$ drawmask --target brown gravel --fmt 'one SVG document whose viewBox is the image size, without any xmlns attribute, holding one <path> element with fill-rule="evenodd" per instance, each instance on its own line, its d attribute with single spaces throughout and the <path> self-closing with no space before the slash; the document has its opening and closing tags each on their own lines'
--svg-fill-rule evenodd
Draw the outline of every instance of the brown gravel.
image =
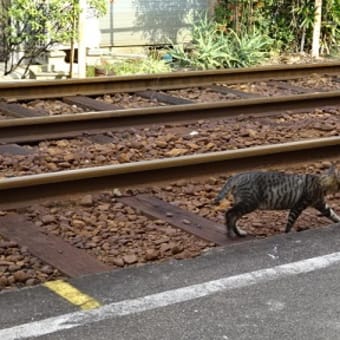
<svg viewBox="0 0 340 340">
<path fill-rule="evenodd" d="M 45 100 L 22 101 L 18 102 L 23 106 L 33 110 L 40 110 L 44 112 L 47 112 L 49 116 L 62 115 L 67 115 L 79 113 L 89 112 L 94 110 L 87 109 L 76 105 L 67 104 L 60 99 L 43 99 Z M 115 105 L 119 106 L 123 109 L 145 107 L 159 106 L 168 105 L 157 101 L 158 100 L 153 99 L 146 99 L 132 93 L 118 93 L 116 94 L 108 94 L 101 96 L 94 97 L 96 100 Z M 13 116 L 9 116 L 0 112 L 0 119 L 13 119 Z"/>
<path fill-rule="evenodd" d="M 315 74 L 307 78 L 294 80 L 291 80 L 288 82 L 294 85 L 313 89 L 317 88 L 327 90 L 329 91 L 334 90 L 340 90 L 340 81 L 339 83 L 340 78 L 339 77 L 331 76 L 326 77 Z"/>
<path fill-rule="evenodd" d="M 33 174 L 45 172 L 121 163 L 160 158 L 235 149 L 273 143 L 293 141 L 305 138 L 313 138 L 339 135 L 340 128 L 339 109 L 324 109 L 306 113 L 293 114 L 288 112 L 277 116 L 257 117 L 242 116 L 237 118 L 214 121 L 201 120 L 196 123 L 181 125 L 168 125 L 143 128 L 133 128 L 105 134 L 107 142 L 95 142 L 90 138 L 82 138 L 41 142 L 36 146 L 25 146 L 32 153 L 28 155 L 18 155 L 0 154 L 0 177 L 4 177 Z"/>
<path fill-rule="evenodd" d="M 136 189 L 116 190 L 94 194 L 89 194 L 69 200 L 61 200 L 28 207 L 19 210 L 28 219 L 33 221 L 41 230 L 58 236 L 75 246 L 86 251 L 91 255 L 115 268 L 141 265 L 149 262 L 162 261 L 173 258 L 178 260 L 198 256 L 214 245 L 173 227 L 162 220 L 152 220 L 145 217 L 140 212 L 117 201 L 116 195 L 150 194 L 211 220 L 224 224 L 224 211 L 231 205 L 231 201 L 225 200 L 218 206 L 212 204 L 213 199 L 228 176 L 222 175 L 217 177 L 182 180 L 160 186 L 153 186 Z M 0 281 L 4 287 L 18 287 L 35 284 L 61 276 L 57 271 L 31 256 L 26 249 L 18 247 L 15 243 L 7 242 L 0 238 Z M 283 232 L 287 217 L 287 212 L 273 211 L 256 211 L 246 216 L 239 221 L 240 226 L 251 234 L 260 237 L 265 237 Z M 299 231 L 329 225 L 330 221 L 324 218 L 318 217 L 316 211 L 308 208 L 298 219 L 294 229 Z M 285 169 L 286 171 L 304 173 L 320 173 L 330 166 L 328 161 L 319 163 Z M 339 214 L 340 193 L 328 198 L 328 202 Z"/>
<path fill-rule="evenodd" d="M 279 96 L 286 95 L 293 95 L 297 92 L 289 89 L 283 89 L 278 87 L 273 84 L 268 85 L 266 82 L 251 82 L 253 83 L 237 84 L 227 86 L 233 89 L 249 93 L 257 94 L 262 96 L 269 97 Z"/>
<path fill-rule="evenodd" d="M 98 100 L 103 101 L 109 104 L 119 105 L 120 106 L 125 109 L 132 108 L 148 107 L 157 106 L 167 105 L 168 104 L 161 103 L 154 99 L 146 99 L 132 93 L 118 93 L 114 94 L 107 94 L 103 96 L 96 97 L 95 99 Z"/>
<path fill-rule="evenodd" d="M 213 199 L 227 177 L 222 177 L 178 181 L 161 187 L 151 187 L 139 189 L 98 193 L 67 201 L 57 201 L 29 207 L 20 211 L 45 231 L 56 235 L 76 246 L 115 268 L 141 265 L 148 262 L 163 261 L 171 258 L 180 259 L 198 256 L 214 245 L 179 230 L 160 220 L 150 220 L 137 211 L 116 201 L 115 195 L 146 193 L 151 194 L 171 203 L 219 223 L 224 223 L 224 211 L 232 204 L 227 199 L 218 206 L 211 205 Z M 245 116 L 217 121 L 199 121 L 195 124 L 175 125 L 169 124 L 161 127 L 131 128 L 123 131 L 105 134 L 109 142 L 95 142 L 90 138 L 82 138 L 42 142 L 35 146 L 25 146 L 34 153 L 24 156 L 0 155 L 0 177 L 23 175 L 108 164 L 115 164 L 142 160 L 240 148 L 307 138 L 340 135 L 339 109 L 326 109 L 304 114 L 292 114 L 288 112 L 274 117 L 250 118 Z M 0 236 L 0 291 L 17 287 L 29 286 L 62 277 L 60 272 L 31 255 L 28 249 Z M 288 212 L 266 211 L 262 212 L 256 211 L 240 219 L 240 225 L 251 234 L 260 237 L 265 237 L 283 232 Z M 96 99 L 130 107 L 140 107 L 160 104 L 130 94 L 107 96 Z M 71 106 L 58 101 L 44 101 L 44 108 L 39 100 L 27 103 L 28 107 L 47 110 L 51 114 L 65 114 L 85 111 L 79 108 Z M 299 218 L 295 226 L 296 231 L 328 225 L 329 220 L 317 216 L 314 210 L 308 209 Z M 318 173 L 328 166 L 327 161 L 319 164 L 310 164 L 303 167 L 291 167 L 289 171 Z M 191 91 L 191 100 L 197 101 L 234 99 L 233 97 L 220 99 L 207 92 Z M 340 193 L 328 198 L 329 204 L 339 212 Z M 268 90 L 263 84 L 263 94 Z M 298 86 L 308 86 L 297 82 Z M 323 85 L 321 79 L 317 86 Z M 208 99 L 201 99 L 206 95 Z"/>
<path fill-rule="evenodd" d="M 196 88 L 188 88 L 176 90 L 160 91 L 163 93 L 190 100 L 195 103 L 226 101 L 240 99 L 239 96 L 232 94 L 225 94 L 214 91 L 208 87 Z M 87 112 L 91 110 L 80 107 L 76 105 L 72 105 L 65 103 L 60 99 L 46 99 L 42 100 L 22 101 L 20 102 L 24 107 L 40 111 L 46 112 L 50 115 L 64 115 Z M 118 106 L 124 109 L 133 108 L 159 106 L 168 105 L 165 103 L 160 102 L 156 99 L 149 99 L 143 98 L 134 93 L 117 93 L 113 94 L 107 94 L 95 97 L 94 99 Z M 265 81 L 256 81 L 258 82 L 244 83 L 231 85 L 227 85 L 226 87 L 249 93 L 257 94 L 261 96 L 272 96 L 297 94 L 297 91 L 290 89 L 284 89 L 277 86 L 273 83 L 269 83 Z M 302 78 L 295 80 L 291 80 L 285 81 L 285 83 L 307 88 L 314 88 L 326 90 L 339 90 L 340 86 L 339 77 L 333 76 L 327 76 L 315 74 L 307 78 Z M 13 118 L 0 112 L 0 119 L 6 119 Z"/>
<path fill-rule="evenodd" d="M 175 228 L 160 220 L 153 221 L 142 215 L 130 207 L 118 202 L 112 194 L 106 192 L 95 195 L 86 195 L 74 201 L 59 201 L 28 208 L 24 210 L 25 215 L 34 222 L 46 232 L 59 236 L 73 245 L 88 252 L 100 260 L 114 267 L 122 267 L 134 264 L 141 264 L 150 261 L 160 261 L 170 258 L 181 259 L 196 256 L 214 244 L 199 239 L 187 233 Z"/>
<path fill-rule="evenodd" d="M 202 183 L 200 179 L 192 180 L 188 182 L 180 181 L 175 185 L 167 186 L 155 194 L 163 199 L 182 208 L 198 214 L 204 217 L 222 224 L 224 224 L 224 212 L 231 206 L 232 201 L 226 199 L 218 206 L 212 205 L 212 201 L 228 177 L 226 176 L 221 176 L 217 178 L 211 178 Z M 283 232 L 288 216 L 286 211 L 256 211 L 245 216 L 239 221 L 239 225 L 251 235 L 262 236 L 269 236 Z M 329 225 L 331 222 L 327 219 L 323 217 L 319 217 L 317 212 L 313 209 L 307 209 L 299 218 L 294 227 L 298 231 Z M 321 173 L 327 170 L 332 163 L 325 161 L 318 163 L 311 163 L 304 166 L 289 167 L 289 169 L 271 167 L 270 170 L 276 170 L 297 173 Z M 327 200 L 332 207 L 340 214 L 340 193 L 329 196 Z"/>
<path fill-rule="evenodd" d="M 262 96 L 266 96 L 270 97 L 274 96 L 291 95 L 297 94 L 297 91 L 290 89 L 284 89 L 280 87 L 275 85 L 275 82 L 269 84 L 263 81 L 261 82 L 257 82 L 237 84 L 227 86 L 233 89 L 258 94 Z M 292 80 L 281 81 L 286 84 L 310 89 L 321 89 L 330 91 L 333 90 L 340 90 L 340 83 L 335 80 L 339 78 L 332 76 L 322 76 L 315 74 L 307 78 Z"/>
<path fill-rule="evenodd" d="M 35 110 L 42 110 L 47 111 L 49 115 L 53 116 L 54 115 L 63 115 L 79 113 L 90 111 L 77 106 L 78 105 L 70 105 L 60 100 L 47 99 L 45 100 L 35 100 L 24 103 L 21 103 L 24 107 Z"/>
<path fill-rule="evenodd" d="M 208 88 L 189 88 L 191 89 L 170 90 L 164 92 L 170 95 L 191 100 L 194 102 L 208 102 L 225 101 L 239 99 L 241 98 L 233 94 L 225 94 L 219 93 Z M 284 89 L 275 84 L 275 82 L 271 83 L 264 81 L 255 81 L 257 82 L 225 85 L 226 88 L 237 90 L 244 92 L 256 94 L 268 97 L 297 94 L 297 91 L 292 89 Z M 327 90 L 340 90 L 340 83 L 336 81 L 334 76 L 321 76 L 316 74 L 306 79 L 302 79 L 283 81 L 284 83 L 311 89 L 315 88 Z"/>
<path fill-rule="evenodd" d="M 58 279 L 63 277 L 59 271 L 42 262 L 37 258 L 31 255 L 27 248 L 18 246 L 16 242 L 5 240 L 0 234 L 0 291 L 16 287 L 19 288 L 26 286 L 31 286 L 50 280 Z"/>
<path fill-rule="evenodd" d="M 165 91 L 163 92 L 169 95 L 186 99 L 190 100 L 197 103 L 206 102 L 226 101 L 233 100 L 241 98 L 233 94 L 227 94 L 221 93 L 214 91 L 209 88 L 189 88 L 191 89 L 171 90 Z"/>
</svg>

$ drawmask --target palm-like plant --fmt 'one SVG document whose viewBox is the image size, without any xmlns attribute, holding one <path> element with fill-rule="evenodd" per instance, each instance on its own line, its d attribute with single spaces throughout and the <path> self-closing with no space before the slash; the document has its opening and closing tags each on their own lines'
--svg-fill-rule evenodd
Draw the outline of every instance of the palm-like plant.
<svg viewBox="0 0 340 340">
<path fill-rule="evenodd" d="M 265 59 L 272 41 L 266 35 L 258 33 L 254 31 L 250 33 L 238 34 L 231 29 L 221 29 L 220 25 L 208 18 L 208 15 L 203 15 L 198 21 L 192 23 L 192 45 L 190 49 L 186 49 L 181 45 L 176 45 L 169 51 L 174 58 L 176 63 L 180 66 L 189 67 L 196 69 L 213 69 L 220 68 L 241 67 L 253 65 L 260 62 Z"/>
</svg>

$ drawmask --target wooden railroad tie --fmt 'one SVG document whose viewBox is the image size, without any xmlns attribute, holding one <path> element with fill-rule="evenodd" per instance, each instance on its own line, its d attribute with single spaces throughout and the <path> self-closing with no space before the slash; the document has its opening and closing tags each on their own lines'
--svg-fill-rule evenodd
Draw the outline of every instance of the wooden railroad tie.
<svg viewBox="0 0 340 340">
<path fill-rule="evenodd" d="M 88 97 L 84 96 L 70 96 L 68 97 L 64 97 L 63 100 L 66 103 L 72 105 L 76 105 L 83 108 L 92 110 L 97 111 L 109 111 L 118 110 L 122 108 L 120 106 L 108 103 Z"/>
<path fill-rule="evenodd" d="M 51 234 L 42 232 L 34 223 L 26 220 L 23 216 L 15 214 L 10 214 L 0 217 L 0 233 L 3 237 L 16 242 L 21 246 L 25 246 L 29 249 L 30 253 L 59 270 L 63 273 L 71 277 L 75 277 L 102 272 L 108 271 L 112 268 L 98 261 L 93 257 L 89 255 L 83 250 L 75 247 L 58 237 Z"/>
<path fill-rule="evenodd" d="M 31 254 L 37 257 L 44 262 L 49 264 L 70 277 L 75 277 L 109 271 L 113 268 L 102 263 L 88 254 L 83 249 L 79 249 L 58 237 L 52 234 L 43 231 L 31 221 L 26 220 L 24 216 L 13 213 L 0 217 L 0 234 L 7 239 L 14 241 L 20 246 L 26 246 Z M 219 246 L 229 245 L 253 239 L 253 237 L 240 238 L 233 240 L 226 238 L 225 226 L 204 218 L 154 197 L 146 195 L 139 195 L 137 196 L 119 198 L 118 201 L 128 205 L 140 211 L 150 218 L 163 220 L 172 225 L 207 241 L 212 242 Z"/>
<path fill-rule="evenodd" d="M 48 112 L 44 110 L 40 109 L 33 110 L 25 107 L 17 103 L 10 103 L 0 102 L 0 111 L 1 111 L 7 115 L 19 118 L 36 117 L 44 116 L 48 116 Z"/>
<path fill-rule="evenodd" d="M 155 99 L 160 102 L 172 105 L 177 105 L 190 104 L 194 103 L 194 102 L 188 99 L 183 98 L 169 95 L 167 94 L 155 91 L 139 91 L 135 93 L 135 94 L 141 97 L 152 100 Z"/>
<path fill-rule="evenodd" d="M 1 145 L 0 143 L 0 155 L 6 154 L 11 155 L 29 155 L 34 153 L 35 152 L 31 149 L 30 149 L 27 147 L 16 144 L 7 144 Z"/>
<path fill-rule="evenodd" d="M 160 219 L 167 222 L 172 225 L 207 241 L 215 243 L 217 245 L 221 246 L 233 244 L 252 239 L 251 236 L 242 238 L 232 239 L 227 238 L 225 226 L 202 217 L 198 215 L 185 210 L 168 203 L 155 197 L 147 195 L 139 195 L 135 196 L 118 198 L 118 201 L 128 205 L 140 211 L 148 217 L 155 219 Z"/>
</svg>

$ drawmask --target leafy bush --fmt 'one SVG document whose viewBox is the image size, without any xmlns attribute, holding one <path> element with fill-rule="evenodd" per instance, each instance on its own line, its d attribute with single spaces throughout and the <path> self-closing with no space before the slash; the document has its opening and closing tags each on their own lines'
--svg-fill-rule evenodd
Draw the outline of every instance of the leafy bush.
<svg viewBox="0 0 340 340">
<path fill-rule="evenodd" d="M 273 39 L 273 48 L 279 51 L 300 52 L 310 51 L 312 47 L 312 40 L 315 12 L 315 0 L 218 0 L 215 9 L 215 20 L 221 24 L 225 25 L 227 29 L 231 28 L 238 34 L 248 33 L 252 31 L 256 30 L 267 35 Z M 329 53 L 333 50 L 339 50 L 340 32 L 340 4 L 339 0 L 322 0 L 322 12 L 321 35 L 320 39 L 321 53 Z"/>
<path fill-rule="evenodd" d="M 181 45 L 175 45 L 169 52 L 175 60 L 174 64 L 183 67 L 190 67 L 196 69 L 208 69 L 232 67 L 241 67 L 254 65 L 261 62 L 267 57 L 272 41 L 265 35 L 260 34 L 254 31 L 239 36 L 233 29 L 226 29 L 222 26 L 209 19 L 207 15 L 203 15 L 197 22 L 193 22 L 191 31 L 192 37 L 192 46 L 189 48 L 185 48 Z"/>
<path fill-rule="evenodd" d="M 233 39 L 229 39 L 232 46 L 233 57 L 230 62 L 230 67 L 244 67 L 258 64 L 259 63 L 266 59 L 269 54 L 270 47 L 272 43 L 272 40 L 266 36 L 262 34 L 254 32 L 255 33 L 245 33 L 240 36 L 238 36 L 234 31 L 230 30 L 229 31 Z"/>
<path fill-rule="evenodd" d="M 321 40 L 321 53 L 331 54 L 332 52 L 336 53 L 340 53 L 340 4 L 339 0 L 328 0 L 323 3 L 322 14 Z"/>
<path fill-rule="evenodd" d="M 77 32 L 77 24 L 80 11 L 78 0 L 67 1 L 53 0 L 45 1 L 47 0 L 0 0 L 0 37 L 2 48 L 0 57 L 4 60 L 4 75 L 12 73 L 21 65 L 25 65 L 25 70 L 22 76 L 24 78 L 28 71 L 29 67 L 34 61 L 34 59 L 40 56 L 56 44 L 61 43 L 67 43 L 76 38 Z M 89 0 L 88 4 L 96 8 L 99 16 L 105 13 L 107 6 L 106 0 Z"/>
</svg>

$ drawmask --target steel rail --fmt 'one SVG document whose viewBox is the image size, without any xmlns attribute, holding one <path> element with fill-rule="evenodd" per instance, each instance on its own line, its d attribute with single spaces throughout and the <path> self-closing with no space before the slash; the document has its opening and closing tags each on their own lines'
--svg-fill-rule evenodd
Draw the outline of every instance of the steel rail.
<svg viewBox="0 0 340 340">
<path fill-rule="evenodd" d="M 278 65 L 237 69 L 203 71 L 179 72 L 167 73 L 148 75 L 140 75 L 105 77 L 78 79 L 66 79 L 53 81 L 49 80 L 37 81 L 18 81 L 0 82 L 0 99 L 12 99 L 19 100 L 26 99 L 53 98 L 80 95 L 97 95 L 105 93 L 126 92 L 132 92 L 150 90 L 174 89 L 187 87 L 200 86 L 205 86 L 217 83 L 232 83 L 249 82 L 259 80 L 284 79 L 291 79 L 309 76 L 314 73 L 321 74 L 340 74 L 340 63 L 336 62 L 331 63 L 311 64 Z"/>
<path fill-rule="evenodd" d="M 278 113 L 289 110 L 304 110 L 305 112 L 309 109 L 320 107 L 340 105 L 340 91 L 327 92 L 317 93 L 265 98 L 259 98 L 236 100 L 228 102 L 190 104 L 171 106 L 154 107 L 123 110 L 96 112 L 60 116 L 44 117 L 38 117 L 4 120 L 0 122 L 0 143 L 17 143 L 34 142 L 47 139 L 74 137 L 83 133 L 95 132 L 112 129 L 151 124 L 162 124 L 170 122 L 191 121 L 195 121 L 199 119 L 210 119 L 235 116 L 242 114 L 253 114 Z"/>
<path fill-rule="evenodd" d="M 171 181 L 180 179 L 220 173 L 228 173 L 258 167 L 265 167 L 270 165 L 285 166 L 290 164 L 318 160 L 329 160 L 340 157 L 340 136 L 285 143 L 259 146 L 235 150 L 231 150 L 201 154 L 128 163 L 49 173 L 0 179 L 0 207 L 22 204 L 27 205 L 30 201 L 49 198 L 64 195 L 75 194 L 98 190 L 128 187 Z"/>
</svg>

